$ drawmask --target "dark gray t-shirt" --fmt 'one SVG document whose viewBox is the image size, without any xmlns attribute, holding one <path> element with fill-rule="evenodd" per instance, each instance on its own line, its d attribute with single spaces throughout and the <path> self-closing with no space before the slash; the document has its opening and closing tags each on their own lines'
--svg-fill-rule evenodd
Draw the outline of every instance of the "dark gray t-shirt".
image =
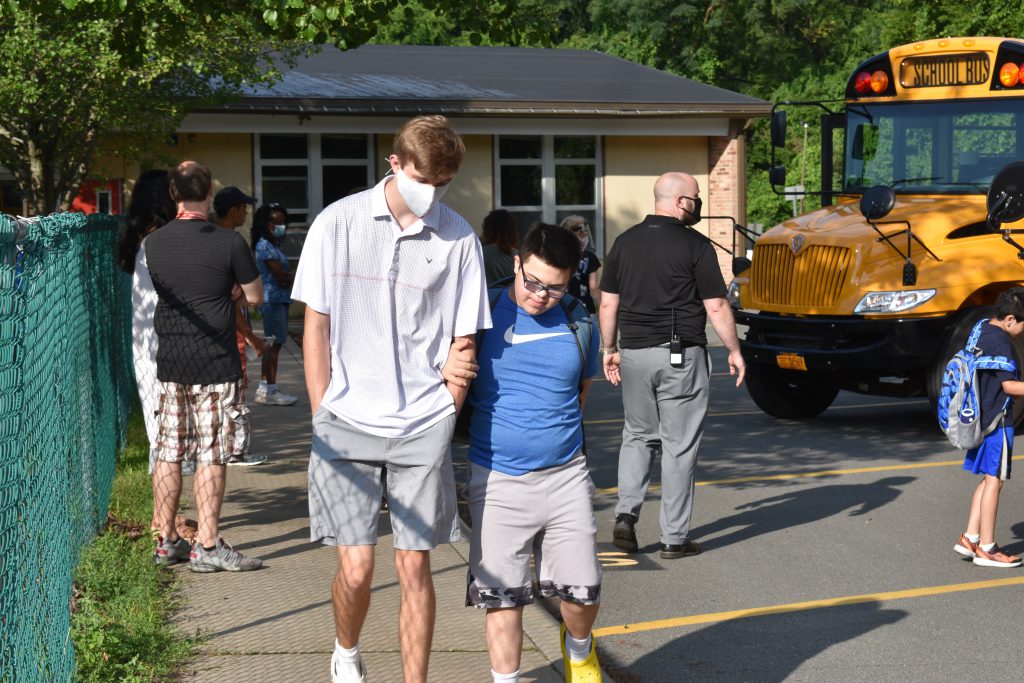
<svg viewBox="0 0 1024 683">
<path fill-rule="evenodd" d="M 246 242 L 240 235 L 202 220 L 174 220 L 150 235 L 146 241 L 147 262 L 159 299 L 156 310 L 154 325 L 158 340 L 157 373 L 158 380 L 183 384 L 210 384 L 235 381 L 241 379 L 241 363 L 236 341 L 235 319 L 231 291 L 234 283 L 247 284 L 259 279 L 260 275 Z"/>
<path fill-rule="evenodd" d="M 620 296 L 618 319 L 622 347 L 628 349 L 645 348 L 668 343 L 671 338 L 674 317 L 675 330 L 684 344 L 704 346 L 707 342 L 705 329 L 707 317 L 703 302 L 708 299 L 726 297 L 727 289 L 712 244 L 707 238 L 673 218 L 649 214 L 643 222 L 629 229 L 617 238 L 606 258 L 600 286 L 601 290 Z"/>
</svg>

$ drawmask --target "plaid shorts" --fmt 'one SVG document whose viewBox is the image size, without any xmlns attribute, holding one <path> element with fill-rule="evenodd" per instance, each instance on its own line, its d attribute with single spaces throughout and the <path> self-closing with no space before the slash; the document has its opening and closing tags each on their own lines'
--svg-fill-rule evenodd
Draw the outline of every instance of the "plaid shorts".
<svg viewBox="0 0 1024 683">
<path fill-rule="evenodd" d="M 244 403 L 240 382 L 201 385 L 186 385 L 161 381 L 157 417 L 159 429 L 156 447 L 156 459 L 167 462 L 194 461 L 201 465 L 224 464 L 234 454 L 244 453 L 248 444 L 249 431 L 248 410 Z"/>
</svg>

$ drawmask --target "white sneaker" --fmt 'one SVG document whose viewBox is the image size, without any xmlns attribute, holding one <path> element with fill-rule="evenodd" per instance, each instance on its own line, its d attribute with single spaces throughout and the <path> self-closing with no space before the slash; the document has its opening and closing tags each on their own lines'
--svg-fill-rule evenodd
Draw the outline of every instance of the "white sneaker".
<svg viewBox="0 0 1024 683">
<path fill-rule="evenodd" d="M 298 398 L 279 390 L 273 393 L 268 393 L 257 390 L 253 401 L 258 404 L 273 406 L 289 406 L 295 404 Z"/>
<path fill-rule="evenodd" d="M 227 461 L 227 465 L 232 466 L 252 466 L 261 464 L 267 461 L 268 456 L 260 454 L 249 454 L 245 456 L 232 456 L 232 458 Z"/>
<path fill-rule="evenodd" d="M 365 667 L 361 655 L 356 663 L 349 663 L 342 661 L 336 649 L 332 654 L 331 667 L 331 677 L 332 683 L 366 683 L 368 680 Z"/>
</svg>

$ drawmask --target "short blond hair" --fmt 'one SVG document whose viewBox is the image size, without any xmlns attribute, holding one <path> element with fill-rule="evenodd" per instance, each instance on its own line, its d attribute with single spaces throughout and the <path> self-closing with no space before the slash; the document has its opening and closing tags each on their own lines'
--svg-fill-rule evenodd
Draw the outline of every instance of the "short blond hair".
<svg viewBox="0 0 1024 683">
<path fill-rule="evenodd" d="M 397 131 L 393 145 L 393 151 L 402 166 L 411 162 L 419 173 L 428 180 L 433 180 L 454 177 L 460 168 L 465 152 L 465 147 L 461 138 L 450 126 L 446 117 L 439 115 L 417 116 L 403 124 Z"/>
</svg>

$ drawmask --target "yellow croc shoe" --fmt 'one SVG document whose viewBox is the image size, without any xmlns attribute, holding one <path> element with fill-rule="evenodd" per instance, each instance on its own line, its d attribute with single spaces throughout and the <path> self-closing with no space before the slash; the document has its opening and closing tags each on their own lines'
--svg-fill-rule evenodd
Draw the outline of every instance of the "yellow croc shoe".
<svg viewBox="0 0 1024 683">
<path fill-rule="evenodd" d="M 601 671 L 596 652 L 596 645 L 592 639 L 590 652 L 584 661 L 571 661 L 565 646 L 566 629 L 563 623 L 560 629 L 560 640 L 566 683 L 602 683 Z"/>
</svg>

